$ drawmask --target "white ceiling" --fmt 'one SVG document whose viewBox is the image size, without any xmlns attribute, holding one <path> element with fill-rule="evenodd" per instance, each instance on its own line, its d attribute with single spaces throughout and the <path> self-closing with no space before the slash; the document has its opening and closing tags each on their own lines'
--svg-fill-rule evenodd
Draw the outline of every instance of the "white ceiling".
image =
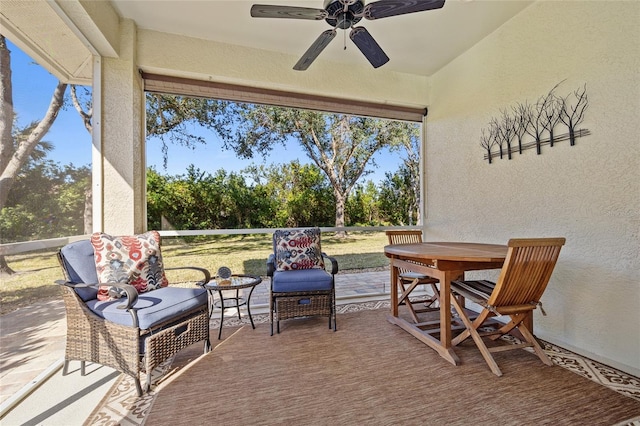
<svg viewBox="0 0 640 426">
<path fill-rule="evenodd" d="M 256 18 L 250 17 L 250 6 L 255 3 L 323 8 L 323 0 L 258 1 L 186 0 L 110 0 L 121 16 L 135 21 L 139 28 L 172 33 L 209 40 L 291 54 L 291 67 L 321 33 L 331 27 L 324 21 Z M 365 26 L 390 58 L 390 62 L 382 67 L 388 70 L 429 76 L 488 35 L 529 5 L 532 1 L 514 0 L 447 0 L 443 8 L 435 10 L 369 21 L 364 19 L 357 26 Z M 371 66 L 342 30 L 317 59 Z"/>
</svg>

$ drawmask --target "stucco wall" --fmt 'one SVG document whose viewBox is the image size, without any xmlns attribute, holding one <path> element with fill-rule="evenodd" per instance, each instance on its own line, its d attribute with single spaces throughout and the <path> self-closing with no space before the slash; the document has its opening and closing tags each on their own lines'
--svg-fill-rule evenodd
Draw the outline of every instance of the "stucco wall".
<svg viewBox="0 0 640 426">
<path fill-rule="evenodd" d="M 586 2 L 537 2 L 433 76 L 430 81 L 431 99 L 427 121 L 426 165 L 427 177 L 427 237 L 432 240 L 454 240 L 504 243 L 512 237 L 565 236 L 567 241 L 543 300 L 547 317 L 535 312 L 535 329 L 538 336 L 636 375 L 640 374 L 640 25 L 640 2 Z M 481 130 L 504 109 L 526 101 L 533 103 L 562 80 L 556 94 L 564 96 L 586 84 L 589 106 L 582 127 L 590 130 L 592 135 L 578 139 L 574 147 L 563 141 L 552 148 L 543 147 L 541 156 L 533 150 L 488 164 L 480 146 Z M 557 131 L 567 131 L 561 124 Z"/>
<path fill-rule="evenodd" d="M 144 131 L 144 97 L 141 78 L 136 65 L 136 27 L 132 21 L 123 21 L 120 25 L 119 58 L 102 58 L 100 97 L 99 135 L 94 132 L 94 146 L 99 137 L 102 158 L 94 159 L 94 167 L 101 163 L 102 169 L 102 179 L 98 186 L 94 180 L 94 194 L 100 194 L 94 203 L 94 217 L 101 220 L 94 220 L 94 230 L 107 232 L 115 235 L 146 231 L 146 178 Z"/>
<path fill-rule="evenodd" d="M 376 70 L 367 65 L 359 67 L 325 61 L 320 58 L 314 62 L 314 66 L 303 73 L 289 68 L 283 71 L 282 63 L 295 63 L 298 58 L 279 53 L 165 33 L 140 29 L 138 33 L 138 64 L 141 69 L 147 72 L 205 80 L 261 87 L 341 98 L 381 102 L 397 105 L 424 107 L 428 98 L 427 87 L 428 82 L 427 77 L 387 71 L 383 69 Z"/>
</svg>

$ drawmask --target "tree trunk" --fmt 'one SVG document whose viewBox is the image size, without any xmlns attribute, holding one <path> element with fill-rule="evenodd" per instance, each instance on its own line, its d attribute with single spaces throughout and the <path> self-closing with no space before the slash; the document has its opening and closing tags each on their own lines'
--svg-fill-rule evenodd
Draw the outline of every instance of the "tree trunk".
<svg viewBox="0 0 640 426">
<path fill-rule="evenodd" d="M 55 89 L 47 111 L 43 118 L 31 132 L 25 140 L 16 145 L 12 133 L 14 117 L 12 91 L 10 52 L 7 47 L 5 37 L 0 34 L 0 209 L 4 208 L 11 188 L 17 175 L 29 158 L 34 149 L 48 131 L 55 120 L 63 104 L 67 84 L 59 82 Z M 7 264 L 4 256 L 0 256 L 0 271 L 9 274 L 14 272 Z"/>
<path fill-rule="evenodd" d="M 12 80 L 10 51 L 8 50 L 4 36 L 0 35 L 0 177 L 1 177 L 4 171 L 9 164 L 14 154 L 16 148 L 14 143 L 12 131 L 14 122 L 14 116 L 12 90 Z M 0 210 L 5 206 L 2 200 L 7 198 L 0 192 Z M 2 179 L 0 178 L 0 191 L 2 190 Z"/>
<path fill-rule="evenodd" d="M 84 234 L 88 235 L 93 232 L 92 219 L 92 192 L 91 187 L 85 191 L 85 202 L 83 216 L 84 230 Z"/>
<path fill-rule="evenodd" d="M 570 125 L 569 130 L 570 146 L 574 146 L 575 144 L 575 132 L 573 127 L 571 126 Z"/>
<path fill-rule="evenodd" d="M 67 84 L 59 82 L 55 90 L 46 113 L 44 117 L 33 130 L 29 135 L 26 140 L 21 142 L 13 154 L 9 161 L 0 172 L 0 209 L 4 207 L 10 189 L 18 173 L 28 159 L 36 145 L 38 144 L 49 130 L 56 118 L 63 104 Z M 6 141 L 3 139 L 1 144 L 9 143 L 13 144 L 13 140 Z"/>
<path fill-rule="evenodd" d="M 10 268 L 6 261 L 6 260 L 5 256 L 1 255 L 0 256 L 0 276 L 3 275 L 11 275 L 15 273 L 15 271 Z"/>
<path fill-rule="evenodd" d="M 334 190 L 334 193 L 336 201 L 335 222 L 335 227 L 341 228 L 345 226 L 345 211 L 346 197 L 342 194 Z M 336 237 L 341 238 L 345 238 L 348 234 L 344 231 L 336 231 Z"/>
</svg>

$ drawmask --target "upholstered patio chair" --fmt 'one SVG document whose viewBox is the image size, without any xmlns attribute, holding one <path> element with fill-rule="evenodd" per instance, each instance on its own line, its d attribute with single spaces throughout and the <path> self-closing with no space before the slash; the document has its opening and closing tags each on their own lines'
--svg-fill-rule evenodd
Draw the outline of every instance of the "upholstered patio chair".
<svg viewBox="0 0 640 426">
<path fill-rule="evenodd" d="M 452 340 L 452 345 L 457 345 L 471 336 L 492 372 L 499 377 L 502 373 L 491 353 L 527 347 L 532 347 L 535 353 L 545 365 L 553 365 L 533 335 L 529 322 L 532 311 L 541 304 L 540 300 L 546 288 L 557 261 L 561 248 L 565 243 L 565 238 L 540 238 L 536 239 L 511 239 L 508 243 L 508 252 L 497 282 L 484 280 L 466 281 L 452 281 L 451 286 L 452 296 L 461 296 L 479 305 L 482 309 L 474 320 L 457 297 L 451 297 L 451 301 L 466 329 Z M 517 328 L 524 339 L 521 344 L 508 344 L 488 347 L 483 340 L 484 336 L 495 340 Z M 496 322 L 494 317 L 506 317 L 507 321 Z"/>
<path fill-rule="evenodd" d="M 415 323 L 421 323 L 417 314 L 437 310 L 439 299 L 438 279 L 430 277 L 426 275 L 403 269 L 399 271 L 397 284 L 400 296 L 400 304 L 406 305 L 410 315 Z M 411 244 L 422 243 L 422 230 L 386 230 L 386 235 L 390 245 L 399 244 Z M 424 285 L 429 286 L 432 292 L 432 296 L 426 300 L 422 299 L 410 299 L 409 295 L 418 285 Z"/>
<path fill-rule="evenodd" d="M 335 283 L 335 275 L 338 271 L 338 264 L 336 260 L 321 251 L 321 234 L 319 228 L 305 228 L 303 229 L 294 229 L 276 230 L 273 235 L 273 252 L 267 260 L 267 275 L 271 278 L 270 297 L 270 317 L 271 335 L 273 335 L 273 324 L 275 319 L 278 334 L 280 331 L 280 320 L 311 316 L 327 316 L 329 324 L 336 332 Z M 330 265 L 330 273 L 325 268 L 325 259 Z"/>
<path fill-rule="evenodd" d="M 123 237 L 112 237 L 105 234 L 94 234 L 91 240 L 81 240 L 66 245 L 59 251 L 58 256 L 66 280 L 56 282 L 61 286 L 66 309 L 67 329 L 63 375 L 67 375 L 69 362 L 73 360 L 81 361 L 81 374 L 85 375 L 85 361 L 92 362 L 111 367 L 134 378 L 138 397 L 144 392 L 140 383 L 140 372 L 146 372 L 145 392 L 149 390 L 151 383 L 151 373 L 157 366 L 182 349 L 197 342 L 204 341 L 204 353 L 210 350 L 209 331 L 208 294 L 202 285 L 209 281 L 210 275 L 206 269 L 193 267 L 181 268 L 163 268 L 160 250 L 160 235 L 153 231 L 142 235 Z M 193 269 L 204 278 L 192 288 L 169 287 L 164 271 L 171 269 Z"/>
</svg>

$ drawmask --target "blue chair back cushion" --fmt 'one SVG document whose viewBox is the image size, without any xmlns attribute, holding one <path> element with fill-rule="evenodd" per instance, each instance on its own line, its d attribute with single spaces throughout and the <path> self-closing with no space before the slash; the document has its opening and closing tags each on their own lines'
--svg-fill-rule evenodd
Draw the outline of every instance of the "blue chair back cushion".
<svg viewBox="0 0 640 426">
<path fill-rule="evenodd" d="M 98 284 L 98 279 L 95 264 L 93 247 L 90 240 L 80 240 L 66 245 L 60 250 L 65 269 L 66 269 L 71 283 L 80 284 Z M 79 297 L 86 302 L 97 297 L 98 287 L 76 287 L 75 290 Z"/>
<path fill-rule="evenodd" d="M 329 273 L 322 269 L 305 269 L 301 270 L 275 271 L 272 278 L 272 292 L 318 291 L 319 290 L 331 290 L 333 286 L 333 277 Z"/>
<path fill-rule="evenodd" d="M 165 287 L 139 295 L 134 307 L 137 311 L 140 329 L 148 329 L 160 323 L 179 317 L 186 312 L 208 303 L 208 297 L 207 290 L 201 287 L 189 288 Z M 100 301 L 96 299 L 87 302 L 87 307 L 97 315 L 111 322 L 126 326 L 133 326 L 133 320 L 131 314 L 123 309 L 118 309 L 118 305 L 123 304 L 121 300 Z"/>
</svg>

